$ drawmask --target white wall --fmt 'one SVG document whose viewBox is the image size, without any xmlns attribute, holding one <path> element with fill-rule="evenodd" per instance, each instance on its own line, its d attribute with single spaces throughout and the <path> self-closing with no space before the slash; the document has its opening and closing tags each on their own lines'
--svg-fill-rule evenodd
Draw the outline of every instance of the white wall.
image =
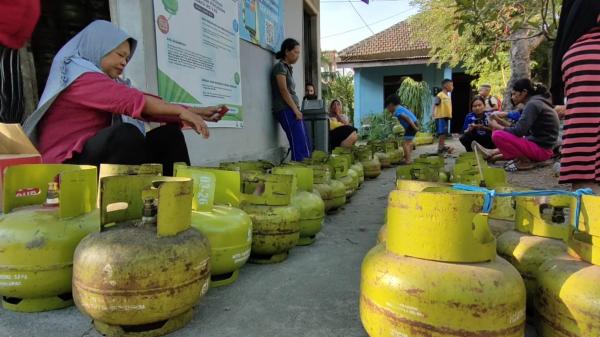
<svg viewBox="0 0 600 337">
<path fill-rule="evenodd" d="M 205 140 L 190 131 L 185 132 L 192 164 L 196 165 L 213 166 L 222 161 L 250 159 L 259 159 L 280 160 L 288 147 L 287 141 L 271 112 L 270 70 L 275 61 L 272 53 L 241 39 L 240 44 L 243 106 L 245 111 L 244 129 L 235 129 L 213 128 L 209 139 Z M 126 1 L 110 0 L 112 20 L 135 38 L 138 39 L 138 48 L 134 57 L 128 66 L 125 75 L 140 89 L 152 93 L 157 93 L 156 58 L 152 1 Z M 303 4 L 301 0 L 285 0 L 285 35 L 302 41 L 303 23 Z M 294 76 L 299 96 L 303 96 L 304 80 L 304 66 L 298 63 L 294 68 Z"/>
</svg>

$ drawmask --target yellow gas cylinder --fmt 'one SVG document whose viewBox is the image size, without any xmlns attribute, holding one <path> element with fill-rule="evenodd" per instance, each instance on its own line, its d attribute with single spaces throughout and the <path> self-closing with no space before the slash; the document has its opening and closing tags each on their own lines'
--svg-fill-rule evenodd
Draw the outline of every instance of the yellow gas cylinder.
<svg viewBox="0 0 600 337">
<path fill-rule="evenodd" d="M 89 235 L 81 241 L 75 252 L 73 272 L 73 296 L 78 309 L 93 319 L 95 328 L 105 336 L 160 336 L 181 328 L 192 319 L 193 308 L 208 289 L 210 277 L 210 248 L 208 240 L 198 231 L 190 227 L 193 186 L 191 179 L 140 175 L 106 177 L 101 180 L 101 232 Z"/>
<path fill-rule="evenodd" d="M 477 162 L 464 162 L 455 164 L 452 173 L 452 182 L 475 186 L 483 186 L 491 188 L 507 185 L 507 177 L 506 173 L 503 169 L 490 167 L 486 164 L 482 164 L 481 170 L 478 166 Z"/>
<path fill-rule="evenodd" d="M 576 228 L 570 228 L 567 241 L 569 254 L 596 265 L 600 265 L 600 196 L 584 195 L 581 198 L 581 208 L 579 220 L 576 224 Z M 571 208 L 573 211 L 577 204 L 577 199 L 573 198 Z"/>
<path fill-rule="evenodd" d="M 379 140 L 375 141 L 370 141 L 369 144 L 371 147 L 375 157 L 378 159 L 383 169 L 392 167 L 391 158 L 389 154 L 384 151 L 386 151 L 384 142 Z"/>
<path fill-rule="evenodd" d="M 537 270 L 538 289 L 535 299 L 536 323 L 538 334 L 542 337 L 583 337 L 600 336 L 600 322 L 597 317 L 600 310 L 600 266 L 573 258 L 557 258 L 546 262 Z"/>
<path fill-rule="evenodd" d="M 364 175 L 364 168 L 362 164 L 357 160 L 355 158 L 352 150 L 347 148 L 339 147 L 333 150 L 333 156 L 341 156 L 347 159 L 347 160 L 350 165 L 349 169 L 355 172 L 358 177 L 358 188 L 360 188 L 363 183 L 365 178 Z M 353 176 L 355 174 L 350 171 Z"/>
<path fill-rule="evenodd" d="M 396 189 L 398 190 L 407 191 L 420 192 L 425 190 L 429 188 L 435 188 L 448 187 L 451 185 L 434 182 L 421 181 L 409 180 L 396 180 Z M 378 233 L 377 243 L 384 243 L 387 239 L 387 213 L 386 215 L 386 221 L 380 229 Z"/>
<path fill-rule="evenodd" d="M 359 189 L 361 185 L 359 173 L 353 169 L 352 168 L 352 161 L 353 159 L 351 155 L 341 155 L 333 154 L 331 159 L 330 157 L 330 159 L 331 165 L 335 168 L 336 163 L 335 162 L 335 161 L 340 159 L 336 159 L 334 158 L 339 158 L 344 160 L 346 162 L 346 166 L 348 167 L 347 171 L 347 175 L 351 178 L 352 184 L 353 193 L 355 192 Z M 343 179 L 339 180 L 343 181 Z"/>
<path fill-rule="evenodd" d="M 433 144 L 434 140 L 433 134 L 429 133 L 417 132 L 413 142 L 417 146 L 431 144 Z"/>
<path fill-rule="evenodd" d="M 360 317 L 369 336 L 422 336 L 439 337 L 462 336 L 488 336 L 523 337 L 525 325 L 525 289 L 520 275 L 511 265 L 495 253 L 495 240 L 487 225 L 487 214 L 478 213 L 483 203 L 483 195 L 464 193 L 413 192 L 396 190 L 390 193 L 388 217 L 389 233 L 387 242 L 372 249 L 363 261 L 361 275 Z"/>
<path fill-rule="evenodd" d="M 543 337 L 577 337 L 600 336 L 600 322 L 597 317 L 600 312 L 600 257 L 600 245 L 598 239 L 600 232 L 600 196 L 582 196 L 581 201 L 581 211 L 577 228 L 571 228 L 568 240 L 569 252 L 572 256 L 553 259 L 546 262 L 537 271 L 538 286 L 535 300 L 536 322 L 539 334 Z M 576 205 L 575 199 L 572 205 Z"/>
<path fill-rule="evenodd" d="M 316 239 L 316 234 L 320 232 L 325 218 L 325 204 L 319 194 L 313 192 L 314 187 L 313 178 L 313 169 L 309 167 L 304 167 L 296 165 L 286 165 L 288 166 L 276 167 L 271 171 L 275 174 L 289 174 L 294 176 L 297 183 L 297 189 L 293 193 L 291 201 L 291 205 L 297 208 L 300 212 L 300 237 L 297 245 L 302 246 L 310 245 L 314 243 Z"/>
<path fill-rule="evenodd" d="M 477 163 L 477 158 L 474 153 L 475 152 L 464 152 L 466 153 L 461 153 L 455 160 L 455 164 L 469 164 L 476 165 Z"/>
<path fill-rule="evenodd" d="M 436 154 L 422 154 L 424 155 L 420 155 L 416 160 L 415 158 L 415 163 L 418 163 L 427 164 L 438 169 L 443 169 L 446 165 L 444 157 Z"/>
<path fill-rule="evenodd" d="M 373 156 L 371 149 L 367 146 L 356 146 L 353 151 L 358 160 L 362 165 L 364 170 L 364 174 L 366 179 L 374 179 L 381 175 L 381 171 L 382 169 L 381 164 L 377 158 Z"/>
<path fill-rule="evenodd" d="M 569 233 L 571 221 L 571 208 L 574 201 L 573 197 L 561 195 L 554 195 L 550 196 L 533 196 L 516 196 L 515 229 L 522 233 L 529 233 L 536 236 L 558 239 L 563 241 L 567 240 Z"/>
<path fill-rule="evenodd" d="M 358 188 L 358 176 L 354 171 L 350 171 L 348 161 L 343 157 L 329 157 L 328 164 L 333 168 L 333 175 L 334 179 L 339 181 L 343 183 L 345 187 L 346 191 L 346 201 L 348 202 Z"/>
<path fill-rule="evenodd" d="M 516 205 L 516 201 L 514 197 L 506 196 L 499 196 L 497 195 L 494 200 L 489 217 L 490 221 L 490 228 L 494 235 L 497 237 L 508 231 L 514 230 L 514 226 Z M 497 194 L 517 192 L 526 191 L 526 189 L 512 186 L 501 186 L 503 185 L 493 187 Z"/>
<path fill-rule="evenodd" d="M 330 155 L 321 151 L 314 151 L 312 157 L 309 159 L 305 160 L 305 163 L 314 164 L 326 164 L 330 166 L 332 170 L 332 175 L 334 179 L 343 183 L 346 187 L 346 196 L 348 201 L 358 188 L 360 184 L 358 175 L 355 171 L 350 169 L 350 165 L 352 160 L 351 156 L 341 155 Z"/>
<path fill-rule="evenodd" d="M 0 292 L 4 308 L 14 311 L 25 312 L 38 312 L 63 308 L 73 304 L 71 289 L 73 255 L 76 247 L 87 234 L 100 231 L 100 218 L 96 207 L 97 189 L 97 168 L 92 166 L 62 165 L 20 165 L 6 168 L 3 185 L 4 215 L 0 215 Z"/>
<path fill-rule="evenodd" d="M 425 154 L 414 160 L 414 164 L 423 164 L 433 169 L 434 173 L 437 172 L 437 177 L 431 177 L 432 180 L 437 181 L 441 183 L 449 183 L 450 173 L 446 171 L 446 165 L 444 157 L 436 155 L 431 155 Z"/>
<path fill-rule="evenodd" d="M 482 177 L 481 173 L 483 173 L 478 170 L 476 162 L 475 164 L 468 162 L 464 162 L 455 164 L 452 173 L 452 182 L 464 184 L 474 186 L 478 186 L 482 185 L 482 181 L 486 181 Z"/>
<path fill-rule="evenodd" d="M 253 225 L 253 238 L 251 251 L 250 262 L 261 264 L 279 263 L 287 259 L 290 250 L 297 245 L 300 234 L 300 211 L 291 204 L 292 193 L 295 188 L 293 175 L 282 175 L 266 174 L 250 171 L 242 172 L 242 199 L 241 208 L 251 217 Z"/>
<path fill-rule="evenodd" d="M 433 167 L 427 164 L 421 163 L 414 163 L 412 164 L 399 166 L 396 170 L 396 180 L 409 180 L 430 181 L 435 182 L 439 180 L 439 171 Z"/>
<path fill-rule="evenodd" d="M 218 287 L 232 284 L 237 280 L 240 268 L 246 263 L 250 255 L 252 240 L 252 221 L 247 213 L 239 209 L 241 193 L 241 177 L 239 172 L 196 167 L 188 167 L 184 165 L 175 166 L 175 176 L 191 178 L 194 180 L 194 197 L 192 205 L 192 226 L 208 238 L 211 249 L 211 287 Z"/>
<path fill-rule="evenodd" d="M 405 134 L 405 130 L 403 126 L 401 124 L 397 124 L 393 126 L 392 131 L 394 135 L 397 139 L 401 139 L 403 138 Z"/>
<path fill-rule="evenodd" d="M 132 165 L 110 164 L 101 164 L 99 171 L 99 178 L 101 179 L 105 177 L 114 176 L 120 176 L 143 175 L 151 175 L 158 176 L 162 175 L 163 171 L 162 164 L 150 164 Z"/>
<path fill-rule="evenodd" d="M 572 198 L 565 196 L 533 197 L 517 196 L 516 201 L 516 214 L 515 231 L 507 231 L 499 236 L 497 250 L 499 255 L 505 258 L 515 266 L 522 276 L 525 282 L 528 298 L 528 303 L 531 308 L 536 293 L 537 281 L 535 276 L 538 269 L 542 264 L 551 259 L 567 257 L 567 248 L 564 242 L 568 234 L 570 219 L 569 207 L 571 206 Z"/>
<path fill-rule="evenodd" d="M 266 173 L 275 166 L 270 162 L 262 160 L 258 160 L 256 161 L 250 161 L 228 162 L 224 162 L 220 163 L 219 167 L 226 170 L 235 171 L 258 171 Z"/>
<path fill-rule="evenodd" d="M 359 190 L 361 188 L 363 184 L 365 179 L 364 168 L 361 162 L 356 161 L 350 166 L 350 170 L 356 172 L 358 179 L 358 186 Z"/>
<path fill-rule="evenodd" d="M 401 163 L 404 159 L 404 152 L 399 143 L 400 142 L 395 139 L 389 139 L 385 141 L 385 152 L 390 156 L 390 160 L 392 165 L 397 165 Z"/>
<path fill-rule="evenodd" d="M 321 164 L 312 164 L 314 165 L 309 165 L 313 170 L 314 189 L 321 197 L 325 205 L 325 211 L 328 212 L 335 210 L 346 204 L 346 189 L 344 184 L 337 180 L 331 178 L 332 174 L 332 170 L 329 165 Z"/>
<path fill-rule="evenodd" d="M 503 221 L 514 222 L 515 218 L 516 210 L 516 201 L 514 197 L 495 197 L 490 214 L 490 219 L 501 220 Z M 492 188 L 498 193 L 501 194 L 506 194 L 516 192 L 522 192 L 527 190 L 519 187 L 509 186 L 496 186 Z"/>
</svg>

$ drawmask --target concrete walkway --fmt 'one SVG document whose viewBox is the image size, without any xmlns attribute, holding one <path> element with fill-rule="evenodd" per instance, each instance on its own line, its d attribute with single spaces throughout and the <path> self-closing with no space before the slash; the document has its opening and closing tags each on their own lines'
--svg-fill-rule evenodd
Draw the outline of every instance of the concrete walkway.
<svg viewBox="0 0 600 337">
<path fill-rule="evenodd" d="M 352 202 L 336 214 L 327 217 L 323 232 L 319 234 L 317 242 L 312 246 L 295 248 L 287 261 L 280 264 L 265 266 L 248 264 L 242 269 L 239 281 L 228 287 L 210 290 L 199 306 L 191 323 L 185 328 L 170 335 L 174 337 L 261 337 L 265 336 L 288 337 L 296 336 L 313 337 L 362 337 L 366 335 L 360 322 L 358 308 L 360 272 L 361 261 L 367 252 L 374 246 L 378 230 L 383 223 L 388 193 L 394 187 L 395 169 L 387 169 L 378 179 L 366 182 L 361 190 L 353 197 Z M 0 309 L 0 337 L 67 337 L 100 336 L 90 324 L 90 320 L 72 307 L 64 310 L 37 314 L 19 314 Z M 433 146 L 419 148 L 419 152 L 432 151 Z"/>
</svg>

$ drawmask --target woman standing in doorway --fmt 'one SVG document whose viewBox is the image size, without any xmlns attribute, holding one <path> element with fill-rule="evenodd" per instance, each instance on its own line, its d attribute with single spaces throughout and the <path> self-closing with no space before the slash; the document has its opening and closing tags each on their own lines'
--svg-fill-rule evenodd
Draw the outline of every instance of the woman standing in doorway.
<svg viewBox="0 0 600 337">
<path fill-rule="evenodd" d="M 301 161 L 311 155 L 310 148 L 303 121 L 303 116 L 300 110 L 300 102 L 295 90 L 295 83 L 293 77 L 293 69 L 292 65 L 298 61 L 301 51 L 299 42 L 293 39 L 289 38 L 282 43 L 281 50 L 276 54 L 276 58 L 280 61 L 273 67 L 271 76 L 273 112 L 285 132 L 289 142 L 293 161 Z"/>
</svg>

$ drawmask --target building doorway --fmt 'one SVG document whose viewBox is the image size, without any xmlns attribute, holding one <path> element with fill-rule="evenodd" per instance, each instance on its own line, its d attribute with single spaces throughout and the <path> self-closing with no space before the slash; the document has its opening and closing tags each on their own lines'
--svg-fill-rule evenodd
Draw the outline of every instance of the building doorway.
<svg viewBox="0 0 600 337">
<path fill-rule="evenodd" d="M 451 133 L 463 133 L 462 127 L 467 114 L 470 112 L 470 103 L 475 94 L 471 83 L 477 78 L 473 76 L 463 73 L 453 73 L 454 90 L 452 96 L 453 115 L 451 125 Z"/>
<path fill-rule="evenodd" d="M 314 13 L 310 7 L 305 2 L 303 17 L 303 42 L 302 44 L 304 60 L 304 82 L 302 85 L 301 97 L 304 96 L 305 84 L 310 83 L 315 87 L 317 94 L 320 92 L 319 61 L 320 55 L 317 38 L 318 34 L 318 18 L 317 13 Z"/>
<path fill-rule="evenodd" d="M 385 76 L 383 80 L 384 88 L 384 94 L 383 98 L 384 102 L 389 95 L 396 94 L 402 83 L 406 78 L 410 78 L 416 81 L 422 81 L 423 77 L 422 74 L 411 74 L 413 75 L 390 76 Z"/>
</svg>

